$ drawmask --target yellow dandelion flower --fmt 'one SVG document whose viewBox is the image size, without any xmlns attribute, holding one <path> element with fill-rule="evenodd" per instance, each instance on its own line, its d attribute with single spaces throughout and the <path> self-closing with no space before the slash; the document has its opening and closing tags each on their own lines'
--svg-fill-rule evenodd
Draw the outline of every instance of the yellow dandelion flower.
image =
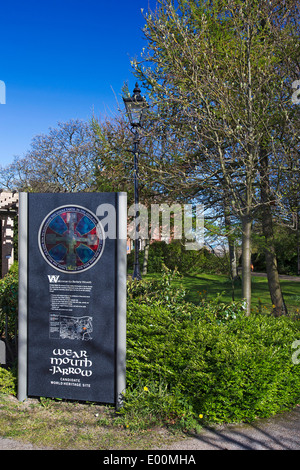
<svg viewBox="0 0 300 470">
<path fill-rule="evenodd" d="M 202 419 L 203 417 L 203 415 L 201 414 L 199 414 L 199 418 Z"/>
<path fill-rule="evenodd" d="M 148 391 L 149 390 L 147 386 L 144 386 L 144 391 Z"/>
</svg>

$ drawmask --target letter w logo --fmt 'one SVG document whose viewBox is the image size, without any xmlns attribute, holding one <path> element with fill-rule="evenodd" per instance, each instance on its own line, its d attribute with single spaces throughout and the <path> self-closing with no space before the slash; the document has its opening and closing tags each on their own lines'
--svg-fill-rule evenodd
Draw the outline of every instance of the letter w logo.
<svg viewBox="0 0 300 470">
<path fill-rule="evenodd" d="M 48 279 L 50 283 L 57 283 L 59 279 L 60 276 L 58 275 L 48 275 Z"/>
</svg>

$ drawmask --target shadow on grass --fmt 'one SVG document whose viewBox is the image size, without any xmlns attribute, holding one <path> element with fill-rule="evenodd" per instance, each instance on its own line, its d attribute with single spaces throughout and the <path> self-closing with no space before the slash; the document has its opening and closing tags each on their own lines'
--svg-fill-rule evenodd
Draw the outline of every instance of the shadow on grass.
<svg viewBox="0 0 300 470">
<path fill-rule="evenodd" d="M 242 288 L 241 279 L 237 280 L 232 287 L 232 281 L 226 276 L 222 275 L 200 274 L 186 274 L 180 282 L 187 291 L 187 300 L 196 304 L 205 297 L 208 300 L 212 300 L 219 296 L 219 300 L 223 302 L 231 302 L 233 299 L 238 300 L 242 299 Z M 260 277 L 252 276 L 252 307 L 264 309 L 266 314 L 271 307 L 271 300 L 268 285 L 267 277 Z M 281 286 L 285 301 L 288 307 L 295 311 L 300 308 L 300 282 L 281 280 Z"/>
<path fill-rule="evenodd" d="M 208 426 L 203 428 L 202 432 L 198 434 L 189 433 L 190 436 L 199 442 L 198 449 L 225 450 L 299 450 L 300 446 L 298 437 L 300 429 L 300 409 L 297 407 L 292 410 L 267 419 L 261 419 L 256 422 L 250 424 L 232 425 L 213 427 Z"/>
</svg>

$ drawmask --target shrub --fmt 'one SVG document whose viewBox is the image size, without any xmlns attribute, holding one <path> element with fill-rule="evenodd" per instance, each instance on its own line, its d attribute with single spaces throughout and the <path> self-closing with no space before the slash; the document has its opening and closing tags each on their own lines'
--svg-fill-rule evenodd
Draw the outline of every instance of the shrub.
<svg viewBox="0 0 300 470">
<path fill-rule="evenodd" d="M 15 340 L 18 309 L 18 267 L 15 263 L 10 270 L 0 281 L 0 336 L 3 336 L 7 326 L 7 341 L 11 341 Z"/>
<path fill-rule="evenodd" d="M 0 279 L 0 337 L 5 338 L 7 354 L 7 361 L 11 364 L 15 362 L 17 351 L 17 345 L 16 345 L 18 309 L 18 266 L 16 262 L 4 278 Z"/>
<path fill-rule="evenodd" d="M 163 271 L 160 277 L 156 279 L 136 281 L 130 280 L 127 284 L 127 295 L 130 300 L 137 300 L 141 303 L 152 304 L 154 302 L 168 308 L 172 311 L 179 310 L 184 303 L 186 293 L 182 285 L 176 286 L 173 281 L 175 280 L 179 280 L 181 277 L 177 270 L 171 271 L 165 266 L 162 267 Z"/>
<path fill-rule="evenodd" d="M 16 393 L 16 376 L 13 370 L 7 370 L 1 367 L 0 368 L 0 393 L 10 394 L 15 395 Z"/>
<path fill-rule="evenodd" d="M 230 318 L 221 322 L 202 306 L 187 304 L 176 316 L 171 310 L 156 302 L 148 304 L 131 300 L 128 304 L 127 389 L 123 414 L 144 410 L 149 420 L 153 420 L 157 411 L 160 419 L 167 423 L 174 422 L 183 425 L 206 422 L 213 423 L 251 421 L 258 417 L 267 417 L 296 405 L 300 397 L 300 366 L 292 363 L 292 353 L 291 346 L 294 340 L 300 337 L 300 324 L 284 317 L 278 318 L 255 315 L 246 318 L 242 311 L 237 311 L 236 318 Z"/>
</svg>

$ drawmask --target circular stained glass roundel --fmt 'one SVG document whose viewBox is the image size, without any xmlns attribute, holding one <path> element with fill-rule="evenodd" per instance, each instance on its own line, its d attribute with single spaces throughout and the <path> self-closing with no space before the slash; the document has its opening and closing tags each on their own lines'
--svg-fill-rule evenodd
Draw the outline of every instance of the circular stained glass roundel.
<svg viewBox="0 0 300 470">
<path fill-rule="evenodd" d="M 79 206 L 71 205 L 58 208 L 48 214 L 42 223 L 39 232 L 39 245 L 41 253 L 47 262 L 56 269 L 63 272 L 74 273 L 81 272 L 90 268 L 97 262 L 102 254 L 104 247 L 104 232 L 101 223 L 93 213 L 86 209 Z"/>
</svg>

